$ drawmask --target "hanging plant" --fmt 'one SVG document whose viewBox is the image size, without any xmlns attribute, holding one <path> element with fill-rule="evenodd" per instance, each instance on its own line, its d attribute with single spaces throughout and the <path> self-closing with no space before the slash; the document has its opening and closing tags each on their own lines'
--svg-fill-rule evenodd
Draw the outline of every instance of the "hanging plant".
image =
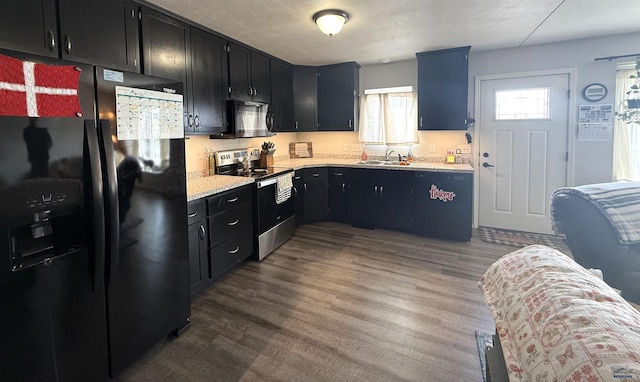
<svg viewBox="0 0 640 382">
<path fill-rule="evenodd" d="M 636 73 L 629 76 L 630 79 L 634 79 L 634 83 L 630 86 L 629 90 L 625 93 L 627 97 L 620 105 L 615 114 L 618 119 L 628 124 L 631 123 L 640 123 L 640 60 L 638 60 L 635 65 Z"/>
</svg>

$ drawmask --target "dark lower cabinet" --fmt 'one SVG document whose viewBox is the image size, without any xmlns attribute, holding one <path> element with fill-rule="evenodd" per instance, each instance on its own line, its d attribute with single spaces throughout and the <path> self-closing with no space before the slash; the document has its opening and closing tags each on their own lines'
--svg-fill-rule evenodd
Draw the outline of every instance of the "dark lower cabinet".
<svg viewBox="0 0 640 382">
<path fill-rule="evenodd" d="M 210 280 L 216 280 L 253 254 L 255 233 L 254 226 L 252 185 L 239 187 L 207 198 L 208 210 L 209 247 Z"/>
<path fill-rule="evenodd" d="M 304 212 L 303 223 L 312 223 L 328 220 L 328 187 L 327 168 L 303 168 L 304 190 Z"/>
<path fill-rule="evenodd" d="M 411 202 L 412 194 L 413 172 L 408 171 L 355 169 L 350 171 L 350 185 L 348 198 L 350 214 L 350 220 L 353 225 L 368 228 L 384 228 L 410 232 L 412 223 L 413 214 Z"/>
<path fill-rule="evenodd" d="M 300 226 L 304 221 L 304 185 L 303 170 L 296 170 L 294 174 L 293 181 L 293 189 L 295 201 L 295 208 L 296 226 Z"/>
<path fill-rule="evenodd" d="M 332 221 L 345 223 L 349 222 L 349 205 L 348 201 L 349 181 L 348 173 L 349 169 L 345 168 L 334 168 L 332 167 L 328 169 L 329 182 L 328 185 L 329 213 L 329 219 Z"/>
<path fill-rule="evenodd" d="M 415 217 L 414 226 L 416 234 L 460 241 L 470 241 L 472 233 L 472 214 L 473 180 L 472 174 L 444 173 L 416 172 L 414 182 L 414 205 Z"/>
<path fill-rule="evenodd" d="M 209 283 L 209 265 L 207 249 L 206 207 L 202 198 L 188 203 L 188 220 L 189 246 L 190 280 L 191 292 L 192 296 L 203 290 Z"/>
</svg>

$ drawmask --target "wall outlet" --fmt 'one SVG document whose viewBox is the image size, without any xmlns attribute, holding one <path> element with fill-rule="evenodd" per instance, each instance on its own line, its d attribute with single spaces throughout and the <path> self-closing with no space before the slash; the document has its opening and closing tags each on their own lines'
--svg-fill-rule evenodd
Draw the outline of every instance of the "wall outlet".
<svg viewBox="0 0 640 382">
<path fill-rule="evenodd" d="M 343 150 L 344 152 L 348 152 L 349 150 L 349 144 L 343 144 Z"/>
<path fill-rule="evenodd" d="M 471 152 L 471 145 L 467 144 L 463 144 L 461 145 L 457 145 L 456 148 L 456 153 L 458 149 L 459 151 L 460 149 L 461 154 L 470 154 Z"/>
<path fill-rule="evenodd" d="M 361 144 L 351 144 L 351 151 L 354 152 L 361 152 L 362 150 Z"/>
<path fill-rule="evenodd" d="M 429 144 L 429 153 L 435 153 L 436 151 L 436 149 L 435 144 Z"/>
</svg>

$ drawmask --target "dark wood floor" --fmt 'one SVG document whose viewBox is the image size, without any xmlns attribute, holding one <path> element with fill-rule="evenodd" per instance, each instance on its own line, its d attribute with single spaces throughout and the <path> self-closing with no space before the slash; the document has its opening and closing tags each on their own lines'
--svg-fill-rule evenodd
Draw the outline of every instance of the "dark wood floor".
<svg viewBox="0 0 640 382">
<path fill-rule="evenodd" d="M 293 238 L 261 262 L 246 262 L 193 300 L 191 326 L 181 337 L 168 340 L 158 345 L 124 374 L 119 381 L 482 381 L 474 331 L 493 332 L 493 322 L 476 283 L 490 264 L 515 248 L 481 242 L 476 231 L 471 242 L 461 243 L 430 239 L 390 231 L 359 229 L 333 222 L 301 226 Z"/>
</svg>

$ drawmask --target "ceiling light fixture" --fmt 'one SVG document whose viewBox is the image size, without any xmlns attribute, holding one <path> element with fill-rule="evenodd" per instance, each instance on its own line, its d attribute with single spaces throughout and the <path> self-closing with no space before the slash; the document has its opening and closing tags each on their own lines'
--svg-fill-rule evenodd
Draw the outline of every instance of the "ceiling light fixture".
<svg viewBox="0 0 640 382">
<path fill-rule="evenodd" d="M 334 9 L 329 9 L 327 10 L 323 10 L 318 12 L 313 15 L 313 20 L 318 26 L 321 31 L 327 35 L 332 36 L 340 31 L 345 23 L 349 20 L 349 15 L 345 11 Z"/>
</svg>

